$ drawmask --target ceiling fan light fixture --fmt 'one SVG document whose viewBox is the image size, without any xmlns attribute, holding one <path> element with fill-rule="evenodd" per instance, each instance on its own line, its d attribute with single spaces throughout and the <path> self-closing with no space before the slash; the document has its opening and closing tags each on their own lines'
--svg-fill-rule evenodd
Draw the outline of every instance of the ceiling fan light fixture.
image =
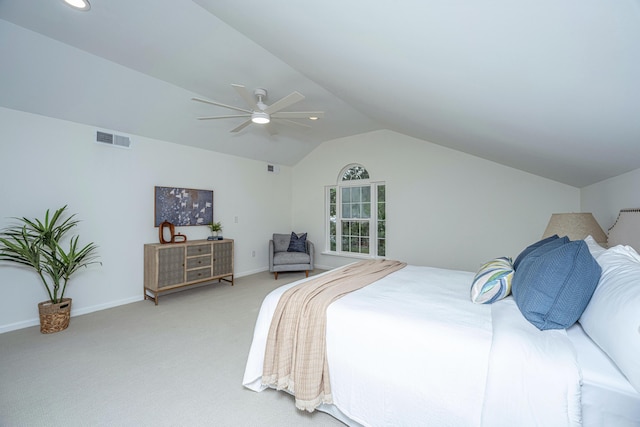
<svg viewBox="0 0 640 427">
<path fill-rule="evenodd" d="M 77 10 L 83 11 L 87 11 L 90 10 L 91 6 L 88 0 L 63 0 L 65 4 Z"/>
<path fill-rule="evenodd" d="M 251 120 L 253 123 L 260 124 L 266 124 L 270 122 L 270 115 L 264 112 L 253 112 L 251 116 Z"/>
</svg>

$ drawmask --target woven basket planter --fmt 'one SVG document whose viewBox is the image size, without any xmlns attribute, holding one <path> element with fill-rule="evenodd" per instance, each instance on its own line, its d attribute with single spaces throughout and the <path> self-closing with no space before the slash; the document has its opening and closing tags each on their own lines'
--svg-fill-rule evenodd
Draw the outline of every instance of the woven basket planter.
<svg viewBox="0 0 640 427">
<path fill-rule="evenodd" d="M 70 298 L 63 298 L 60 303 L 54 304 L 49 301 L 42 302 L 38 304 L 38 307 L 40 319 L 40 331 L 44 334 L 56 333 L 65 329 L 69 326 L 71 305 L 72 301 Z"/>
</svg>

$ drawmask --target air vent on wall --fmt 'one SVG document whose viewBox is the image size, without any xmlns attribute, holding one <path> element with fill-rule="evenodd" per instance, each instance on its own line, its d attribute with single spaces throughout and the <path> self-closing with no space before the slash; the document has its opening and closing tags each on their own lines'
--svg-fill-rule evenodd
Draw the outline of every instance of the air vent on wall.
<svg viewBox="0 0 640 427">
<path fill-rule="evenodd" d="M 280 167 L 276 165 L 267 164 L 267 170 L 268 172 L 278 174 L 280 170 Z"/>
<path fill-rule="evenodd" d="M 110 145 L 123 148 L 130 148 L 131 144 L 130 138 L 126 136 L 116 135 L 109 133 L 97 131 L 96 142 L 99 143 Z"/>
</svg>

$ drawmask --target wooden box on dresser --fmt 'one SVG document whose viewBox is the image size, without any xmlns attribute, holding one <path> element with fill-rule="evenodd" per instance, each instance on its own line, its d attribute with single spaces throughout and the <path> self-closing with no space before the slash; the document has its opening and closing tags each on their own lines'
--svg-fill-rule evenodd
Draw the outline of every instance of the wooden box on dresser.
<svg viewBox="0 0 640 427">
<path fill-rule="evenodd" d="M 156 305 L 158 304 L 158 296 L 163 292 L 191 285 L 215 280 L 219 282 L 223 280 L 233 284 L 234 267 L 234 242 L 231 238 L 221 240 L 198 240 L 179 243 L 157 244 L 144 244 L 144 298 L 154 300 Z"/>
</svg>

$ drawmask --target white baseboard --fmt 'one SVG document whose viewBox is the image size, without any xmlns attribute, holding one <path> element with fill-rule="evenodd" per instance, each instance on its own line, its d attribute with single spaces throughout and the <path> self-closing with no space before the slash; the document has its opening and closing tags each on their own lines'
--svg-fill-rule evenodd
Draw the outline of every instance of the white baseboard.
<svg viewBox="0 0 640 427">
<path fill-rule="evenodd" d="M 270 269 L 267 267 L 263 268 L 261 268 L 247 271 L 241 272 L 243 273 L 234 274 L 234 278 L 237 278 L 246 276 L 259 273 L 262 272 L 267 271 Z"/>
<path fill-rule="evenodd" d="M 137 296 L 102 304 L 96 305 L 79 309 L 75 309 L 72 304 L 71 317 L 74 317 L 114 307 L 143 300 L 143 296 Z M 35 318 L 11 324 L 0 326 L 0 334 L 3 333 L 25 328 L 40 325 L 40 318 Z"/>
<path fill-rule="evenodd" d="M 143 296 L 137 296 L 110 302 L 105 304 L 100 304 L 79 309 L 75 309 L 72 304 L 71 317 L 79 316 L 82 315 L 131 303 L 143 300 Z M 39 326 L 40 322 L 39 317 L 34 318 L 23 321 L 5 325 L 0 325 L 0 334 L 29 327 Z M 267 271 L 268 271 L 268 267 L 242 272 L 233 277 L 238 278 Z M 328 267 L 317 266 L 321 269 L 331 269 Z"/>
<path fill-rule="evenodd" d="M 39 325 L 39 318 L 34 318 L 36 319 L 31 319 L 24 321 L 0 326 L 0 334 L 3 333 L 12 331 L 29 327 Z"/>
<path fill-rule="evenodd" d="M 110 303 L 96 305 L 76 310 L 72 307 L 71 317 L 87 314 L 93 312 L 115 307 L 143 300 L 145 298 L 142 296 L 136 296 L 128 298 L 109 302 Z"/>
</svg>

